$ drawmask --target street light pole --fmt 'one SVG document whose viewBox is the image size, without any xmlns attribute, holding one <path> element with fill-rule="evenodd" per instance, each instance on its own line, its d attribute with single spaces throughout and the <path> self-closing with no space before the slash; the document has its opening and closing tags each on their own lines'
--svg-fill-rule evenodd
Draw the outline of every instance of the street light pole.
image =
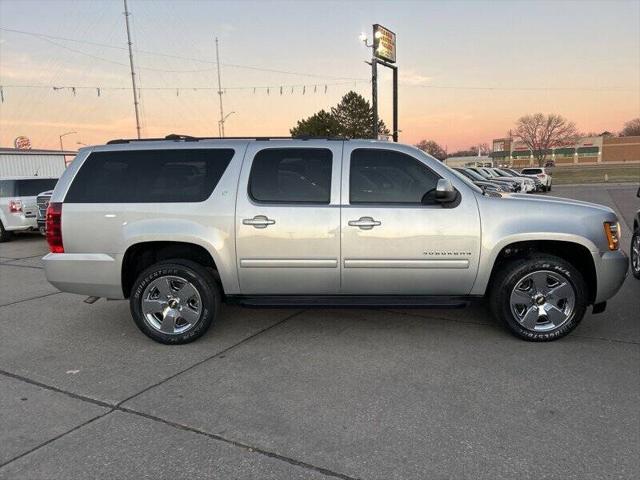
<svg viewBox="0 0 640 480">
<path fill-rule="evenodd" d="M 60 150 L 63 151 L 64 151 L 63 142 L 63 137 L 69 135 L 73 134 L 77 134 L 77 132 L 73 131 L 69 132 L 67 132 L 60 135 L 59 136 L 60 146 Z"/>
</svg>

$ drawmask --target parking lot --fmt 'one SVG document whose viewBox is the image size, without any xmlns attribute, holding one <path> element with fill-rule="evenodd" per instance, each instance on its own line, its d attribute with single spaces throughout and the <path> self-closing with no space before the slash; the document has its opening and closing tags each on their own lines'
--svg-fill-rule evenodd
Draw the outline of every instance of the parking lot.
<svg viewBox="0 0 640 480">
<path fill-rule="evenodd" d="M 198 342 L 178 347 L 163 346 L 148 339 L 132 323 L 128 302 L 100 300 L 93 305 L 84 304 L 83 297 L 59 292 L 46 282 L 40 259 L 47 251 L 46 242 L 38 235 L 22 235 L 0 248 L 0 479 L 78 478 L 363 479 L 543 479 L 637 478 L 640 465 L 640 281 L 629 276 L 603 315 L 588 315 L 574 332 L 558 342 L 535 344 L 516 339 L 492 320 L 483 304 L 461 310 L 279 310 L 224 307 L 218 323 Z M 623 248 L 628 252 L 633 215 L 640 204 L 634 185 L 554 187 L 552 194 L 605 204 L 615 209 L 621 219 Z"/>
</svg>

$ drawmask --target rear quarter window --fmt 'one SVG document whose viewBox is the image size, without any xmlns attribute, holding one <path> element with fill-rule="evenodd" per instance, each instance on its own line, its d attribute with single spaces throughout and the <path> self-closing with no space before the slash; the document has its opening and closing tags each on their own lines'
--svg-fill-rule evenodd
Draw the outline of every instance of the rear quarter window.
<svg viewBox="0 0 640 480">
<path fill-rule="evenodd" d="M 212 193 L 234 155 L 234 149 L 171 149 L 169 150 L 135 150 L 129 151 L 95 152 L 89 155 L 77 174 L 65 198 L 65 202 L 72 203 L 156 203 L 201 202 L 207 199 Z"/>
</svg>

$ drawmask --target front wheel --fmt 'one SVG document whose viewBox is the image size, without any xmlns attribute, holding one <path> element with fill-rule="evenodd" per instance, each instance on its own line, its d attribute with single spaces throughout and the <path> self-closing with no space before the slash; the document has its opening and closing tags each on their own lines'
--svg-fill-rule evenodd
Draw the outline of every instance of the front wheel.
<svg viewBox="0 0 640 480">
<path fill-rule="evenodd" d="M 631 266 L 632 273 L 635 278 L 640 279 L 640 229 L 636 229 L 633 234 L 631 242 L 630 254 Z"/>
<path fill-rule="evenodd" d="M 577 326 L 584 316 L 587 305 L 587 287 L 580 272 L 561 258 L 550 255 L 536 255 L 531 257 L 512 261 L 504 266 L 497 276 L 491 287 L 490 298 L 491 308 L 495 316 L 503 322 L 513 334 L 522 339 L 530 341 L 551 341 L 565 336 Z"/>
<path fill-rule="evenodd" d="M 220 291 L 213 278 L 203 266 L 191 261 L 176 259 L 156 263 L 141 273 L 133 285 L 130 297 L 130 308 L 134 321 L 140 330 L 155 341 L 166 344 L 184 344 L 195 340 L 206 332 L 217 316 L 220 304 Z"/>
</svg>

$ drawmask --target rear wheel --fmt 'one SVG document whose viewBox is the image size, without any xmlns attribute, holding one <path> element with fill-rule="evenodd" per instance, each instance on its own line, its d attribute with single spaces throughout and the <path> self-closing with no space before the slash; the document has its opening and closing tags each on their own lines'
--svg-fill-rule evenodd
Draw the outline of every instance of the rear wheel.
<svg viewBox="0 0 640 480">
<path fill-rule="evenodd" d="M 166 344 L 184 344 L 195 340 L 206 332 L 217 316 L 220 304 L 220 292 L 217 284 L 207 270 L 195 262 L 177 259 L 156 263 L 141 273 L 133 285 L 130 297 L 130 308 L 134 321 L 141 331 L 154 340 Z"/>
<path fill-rule="evenodd" d="M 573 330 L 583 318 L 587 305 L 587 288 L 581 273 L 567 262 L 558 257 L 550 255 L 536 255 L 529 258 L 516 260 L 504 266 L 493 284 L 490 295 L 491 307 L 494 315 L 504 323 L 515 336 L 530 341 L 549 341 L 563 337 Z"/>
<path fill-rule="evenodd" d="M 640 229 L 636 229 L 633 234 L 631 242 L 630 254 L 631 266 L 632 273 L 636 279 L 640 279 Z"/>
<path fill-rule="evenodd" d="M 5 230 L 4 226 L 0 220 L 0 242 L 5 242 L 11 240 L 12 236 L 12 232 Z"/>
</svg>

